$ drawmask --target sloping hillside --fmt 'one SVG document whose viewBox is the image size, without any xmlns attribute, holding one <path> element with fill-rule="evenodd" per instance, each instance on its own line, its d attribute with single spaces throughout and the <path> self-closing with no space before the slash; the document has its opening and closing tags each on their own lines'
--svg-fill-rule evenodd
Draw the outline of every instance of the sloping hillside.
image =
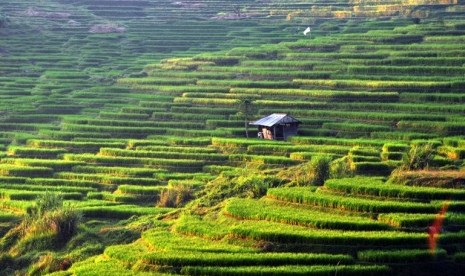
<svg viewBox="0 0 465 276">
<path fill-rule="evenodd" d="M 464 260 L 464 189 L 463 161 L 465 154 L 464 96 L 465 6 L 459 1 L 278 1 L 48 0 L 0 3 L 0 250 L 0 274 L 103 275 L 171 274 L 204 275 L 302 275 L 459 274 Z M 255 127 L 248 130 L 250 138 L 245 138 L 244 123 L 275 112 L 291 114 L 303 122 L 298 135 L 286 141 L 257 140 Z M 46 218 L 58 214 L 53 208 L 41 214 L 40 204 L 69 208 L 83 215 L 74 231 Z M 414 161 L 420 150 L 426 151 L 425 163 Z M 400 166 L 422 170 L 391 173 Z M 328 173 L 315 180 L 326 163 Z M 69 238 L 58 235 L 68 229 Z"/>
</svg>

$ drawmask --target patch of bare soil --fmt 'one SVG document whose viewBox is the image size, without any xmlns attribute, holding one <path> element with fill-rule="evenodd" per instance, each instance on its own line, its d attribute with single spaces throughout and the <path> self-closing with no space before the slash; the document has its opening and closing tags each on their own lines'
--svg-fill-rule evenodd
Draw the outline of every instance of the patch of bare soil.
<svg viewBox="0 0 465 276">
<path fill-rule="evenodd" d="M 207 6 L 206 4 L 199 1 L 174 1 L 176 2 L 172 2 L 172 5 L 176 6 L 176 7 L 192 9 L 199 8 L 203 8 Z"/>
<path fill-rule="evenodd" d="M 90 28 L 89 32 L 92 33 L 121 33 L 125 32 L 126 28 L 122 26 L 117 25 L 117 24 L 110 23 L 108 24 L 100 24 L 94 25 Z"/>
</svg>

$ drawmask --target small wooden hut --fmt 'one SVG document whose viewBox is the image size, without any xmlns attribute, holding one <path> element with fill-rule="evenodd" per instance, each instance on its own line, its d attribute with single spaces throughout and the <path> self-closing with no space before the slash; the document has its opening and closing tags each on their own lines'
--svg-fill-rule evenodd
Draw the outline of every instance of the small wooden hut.
<svg viewBox="0 0 465 276">
<path fill-rule="evenodd" d="M 258 126 L 258 137 L 263 139 L 276 140 L 285 140 L 289 137 L 297 134 L 299 125 L 302 123 L 293 117 L 285 113 L 275 113 L 268 116 L 253 122 L 248 123 L 253 126 Z"/>
</svg>

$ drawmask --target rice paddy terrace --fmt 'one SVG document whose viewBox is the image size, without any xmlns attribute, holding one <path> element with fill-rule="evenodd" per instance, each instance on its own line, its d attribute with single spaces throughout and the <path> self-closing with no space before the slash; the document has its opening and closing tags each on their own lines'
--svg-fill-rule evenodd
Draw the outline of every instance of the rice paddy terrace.
<svg viewBox="0 0 465 276">
<path fill-rule="evenodd" d="M 463 1 L 305 1 L 263 1 L 49 0 L 0 3 L 0 257 L 0 275 L 53 273 L 57 275 L 359 275 L 391 274 L 416 275 L 460 275 L 465 257 L 465 180 L 464 169 L 465 145 L 465 22 Z M 66 203 L 82 213 L 84 219 L 75 235 L 65 244 L 54 239 L 53 232 L 10 234 L 36 205 L 36 198 L 58 193 Z M 290 113 L 303 122 L 298 135 L 286 141 L 268 141 L 245 137 L 244 122 L 274 113 Z M 340 165 L 345 174 L 325 181 L 323 186 L 299 186 L 310 181 L 297 173 L 322 156 Z M 412 149 L 428 144 L 433 150 L 428 165 L 436 170 L 391 172 L 402 165 Z M 312 30 L 308 36 L 301 34 L 308 25 Z M 256 129 L 249 129 L 250 137 L 256 137 Z M 249 104 L 248 115 L 243 110 L 245 101 Z"/>
</svg>

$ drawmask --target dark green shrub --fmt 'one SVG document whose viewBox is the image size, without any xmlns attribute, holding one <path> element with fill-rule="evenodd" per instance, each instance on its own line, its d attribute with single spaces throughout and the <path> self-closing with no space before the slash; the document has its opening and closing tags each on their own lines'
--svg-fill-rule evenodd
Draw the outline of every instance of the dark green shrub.
<svg viewBox="0 0 465 276">
<path fill-rule="evenodd" d="M 61 195 L 57 194 L 46 193 L 42 195 L 41 195 L 36 198 L 36 202 L 35 206 L 28 210 L 28 216 L 32 219 L 37 219 L 44 216 L 47 211 L 53 211 L 63 206 L 63 198 Z"/>
<path fill-rule="evenodd" d="M 329 157 L 325 156 L 316 156 L 312 158 L 310 162 L 311 168 L 313 174 L 313 178 L 311 182 L 311 184 L 316 185 L 323 185 L 326 179 L 328 179 L 330 175 L 330 164 L 332 160 Z"/>
<path fill-rule="evenodd" d="M 330 177 L 332 178 L 336 178 L 349 177 L 353 175 L 353 171 L 351 170 L 349 157 L 345 155 L 345 157 L 340 158 L 333 161 L 330 166 Z"/>
<path fill-rule="evenodd" d="M 415 144 L 411 147 L 410 151 L 406 154 L 403 160 L 403 164 L 402 168 L 408 170 L 419 170 L 423 169 L 428 168 L 433 159 L 435 151 L 431 143 L 427 143 L 425 144 Z"/>
<path fill-rule="evenodd" d="M 57 237 L 60 242 L 66 242 L 70 240 L 72 236 L 76 234 L 78 229 L 78 225 L 81 219 L 81 215 L 72 208 L 68 207 L 63 207 L 46 213 L 42 219 L 42 223 L 43 227 L 52 231 Z"/>
<path fill-rule="evenodd" d="M 57 249 L 67 242 L 77 231 L 79 223 L 82 215 L 71 207 L 63 205 L 63 196 L 56 194 L 47 192 L 38 196 L 35 205 L 27 209 L 27 214 L 20 224 L 6 233 L 0 244 L 2 249 L 11 249 L 18 254 L 22 254 L 39 250 L 44 250 Z"/>
</svg>

